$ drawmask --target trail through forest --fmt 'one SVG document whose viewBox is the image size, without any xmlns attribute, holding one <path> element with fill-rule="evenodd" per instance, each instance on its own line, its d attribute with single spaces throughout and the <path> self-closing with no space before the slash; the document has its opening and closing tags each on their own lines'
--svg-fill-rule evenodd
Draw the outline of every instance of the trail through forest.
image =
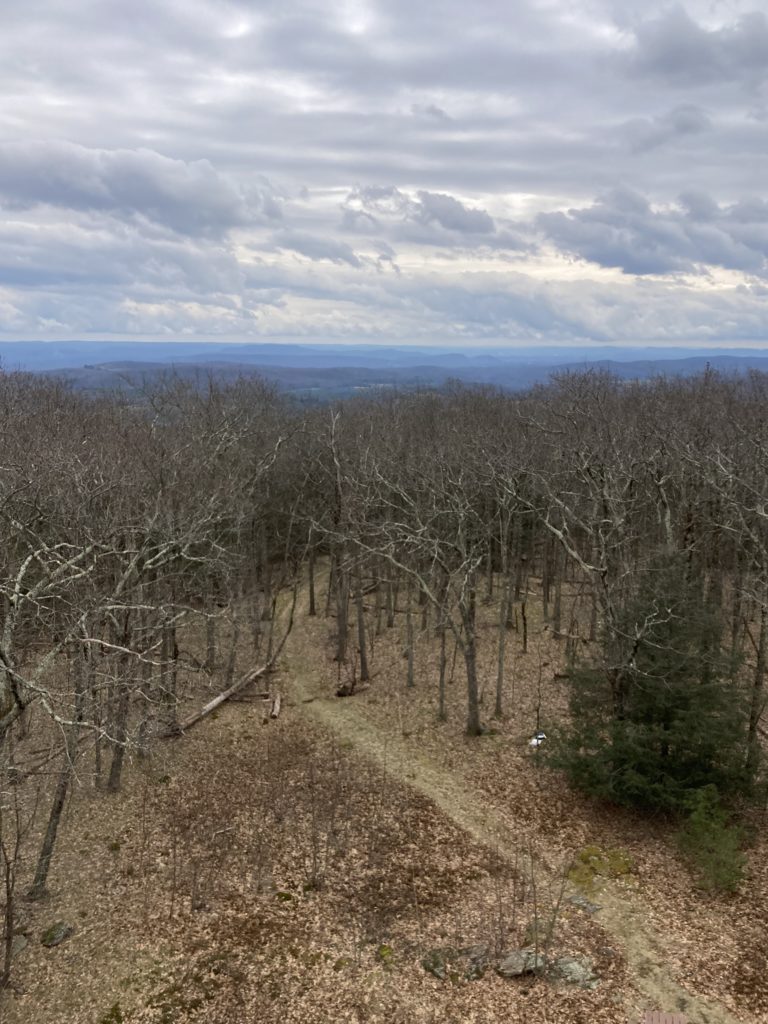
<svg viewBox="0 0 768 1024">
<path fill-rule="evenodd" d="M 537 831 L 515 820 L 514 785 L 511 779 L 509 805 L 503 807 L 470 787 L 458 764 L 452 768 L 437 762 L 409 741 L 396 721 L 387 732 L 364 715 L 364 696 L 340 699 L 328 692 L 328 683 L 321 670 L 322 662 L 304 631 L 294 629 L 287 641 L 283 661 L 297 708 L 311 720 L 333 732 L 342 744 L 348 744 L 358 753 L 380 765 L 387 773 L 431 799 L 442 812 L 475 839 L 511 863 L 521 851 L 532 850 L 542 866 L 553 868 L 555 859 Z M 739 1024 L 738 1019 L 723 1006 L 691 994 L 674 979 L 668 967 L 670 956 L 665 939 L 647 918 L 640 900 L 624 883 L 605 880 L 596 899 L 600 906 L 595 918 L 619 946 L 628 963 L 631 978 L 640 998 L 626 1006 L 629 1021 L 639 1020 L 645 1008 L 684 1012 L 691 1024 Z M 306 615 L 307 597 L 301 594 L 297 619 Z"/>
</svg>

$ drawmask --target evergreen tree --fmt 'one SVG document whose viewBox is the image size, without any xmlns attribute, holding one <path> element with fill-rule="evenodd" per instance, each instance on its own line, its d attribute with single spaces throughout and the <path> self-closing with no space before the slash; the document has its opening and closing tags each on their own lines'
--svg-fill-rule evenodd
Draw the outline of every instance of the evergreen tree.
<svg viewBox="0 0 768 1024">
<path fill-rule="evenodd" d="M 707 890 L 734 892 L 743 879 L 746 859 L 740 848 L 743 840 L 743 830 L 729 822 L 728 816 L 721 806 L 716 789 L 711 785 L 695 791 L 690 800 L 690 813 L 683 827 L 677 835 L 678 845 L 695 870 L 698 887 Z"/>
<path fill-rule="evenodd" d="M 666 557 L 639 574 L 637 585 L 602 636 L 602 658 L 598 664 L 571 666 L 571 725 L 554 738 L 550 760 L 566 771 L 575 786 L 623 805 L 672 810 L 686 809 L 692 792 L 713 785 L 721 796 L 730 794 L 746 785 L 743 767 L 747 740 L 747 723 L 742 696 L 731 679 L 729 664 L 721 648 L 721 624 L 718 609 L 706 603 L 704 584 L 682 557 Z"/>
</svg>

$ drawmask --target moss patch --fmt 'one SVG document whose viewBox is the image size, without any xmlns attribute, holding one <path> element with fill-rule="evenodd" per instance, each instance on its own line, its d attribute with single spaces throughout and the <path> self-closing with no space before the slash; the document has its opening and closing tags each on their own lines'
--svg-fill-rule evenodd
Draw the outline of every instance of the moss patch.
<svg viewBox="0 0 768 1024">
<path fill-rule="evenodd" d="M 618 878 L 632 873 L 634 866 L 632 859 L 628 853 L 619 849 L 604 849 L 595 845 L 590 845 L 585 847 L 577 853 L 568 873 L 569 880 L 585 892 L 593 892 L 598 878 Z"/>
</svg>

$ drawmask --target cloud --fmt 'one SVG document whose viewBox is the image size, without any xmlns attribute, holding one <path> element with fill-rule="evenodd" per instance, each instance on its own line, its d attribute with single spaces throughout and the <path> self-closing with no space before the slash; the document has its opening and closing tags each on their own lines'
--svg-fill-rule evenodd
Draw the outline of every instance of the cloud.
<svg viewBox="0 0 768 1024">
<path fill-rule="evenodd" d="M 349 232 L 377 230 L 381 233 L 387 233 L 396 241 L 440 248 L 463 247 L 475 247 L 496 249 L 523 250 L 532 248 L 532 239 L 524 237 L 516 223 L 508 220 L 499 223 L 484 209 L 466 203 L 449 194 L 418 190 L 413 194 L 408 194 L 394 186 L 368 186 L 355 189 L 347 195 L 342 204 L 342 229 Z"/>
<path fill-rule="evenodd" d="M 316 0 L 209 0 L 72 5 L 36 0 L 34 19 L 23 6 L 8 6 L 0 46 L 0 201 L 0 334 L 189 333 L 415 338 L 537 338 L 710 336 L 716 316 L 738 338 L 765 330 L 758 291 L 766 277 L 768 207 L 763 167 L 768 99 L 768 18 L 756 0 L 686 0 L 684 6 L 649 0 L 479 0 L 469 20 L 461 0 L 444 0 L 439 9 L 402 0 L 324 4 Z"/>
<path fill-rule="evenodd" d="M 419 204 L 414 213 L 415 218 L 426 224 L 436 223 L 447 230 L 467 234 L 489 234 L 495 230 L 494 221 L 485 210 L 469 207 L 450 195 L 419 190 L 418 195 Z"/>
<path fill-rule="evenodd" d="M 276 234 L 272 238 L 272 244 L 275 249 L 291 251 L 307 257 L 311 260 L 329 260 L 334 263 L 345 263 L 353 267 L 361 266 L 361 261 L 350 246 L 344 242 L 300 232 L 287 230 Z"/>
<path fill-rule="evenodd" d="M 627 136 L 629 148 L 636 153 L 642 152 L 662 146 L 669 143 L 681 143 L 688 137 L 711 131 L 712 123 L 707 114 L 699 107 L 693 104 L 679 106 L 659 116 L 651 118 L 636 118 L 622 126 L 622 132 Z"/>
<path fill-rule="evenodd" d="M 169 158 L 147 149 L 104 151 L 63 142 L 0 143 L 0 196 L 7 209 L 23 209 L 43 205 L 86 211 L 97 211 L 129 218 L 141 218 L 185 235 L 220 235 L 233 227 L 256 220 L 274 220 L 280 217 L 280 206 L 268 186 L 251 185 L 247 194 L 213 168 L 209 160 L 185 161 Z"/>
<path fill-rule="evenodd" d="M 682 6 L 676 6 L 660 17 L 640 24 L 635 30 L 636 46 L 630 65 L 637 74 L 658 76 L 671 84 L 680 85 L 708 83 L 736 79 L 750 80 L 756 85 L 768 78 L 768 18 L 762 10 L 745 13 L 732 23 L 710 29 L 693 20 Z"/>
<path fill-rule="evenodd" d="M 768 219 L 758 220 L 746 211 L 764 213 L 763 201 L 742 202 L 721 207 L 705 194 L 689 192 L 682 195 L 677 205 L 667 208 L 653 208 L 646 198 L 631 191 L 618 189 L 601 197 L 588 207 L 540 215 L 535 222 L 550 240 L 569 253 L 602 266 L 620 268 L 624 273 L 640 275 L 696 272 L 709 266 L 761 274 L 766 273 L 768 253 Z"/>
<path fill-rule="evenodd" d="M 433 103 L 427 104 L 413 104 L 410 109 L 414 115 L 421 117 L 430 118 L 440 122 L 450 121 L 451 119 L 445 110 Z"/>
</svg>

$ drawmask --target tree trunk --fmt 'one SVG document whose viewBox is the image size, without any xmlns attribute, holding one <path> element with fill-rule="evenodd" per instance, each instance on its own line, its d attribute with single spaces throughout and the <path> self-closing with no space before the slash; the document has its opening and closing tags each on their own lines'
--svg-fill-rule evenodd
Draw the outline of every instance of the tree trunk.
<svg viewBox="0 0 768 1024">
<path fill-rule="evenodd" d="M 5 901 L 3 916 L 4 934 L 4 945 L 3 968 L 0 974 L 0 993 L 7 986 L 11 976 L 13 953 L 14 932 L 16 920 L 15 913 L 15 888 L 12 868 L 8 863 L 4 863 Z"/>
<path fill-rule="evenodd" d="M 77 756 L 80 726 L 84 714 L 85 700 L 85 686 L 81 652 L 77 651 L 74 656 L 75 662 L 75 700 L 73 721 L 66 729 L 64 761 L 60 770 L 45 834 L 39 855 L 33 882 L 29 895 L 31 899 L 40 899 L 46 894 L 46 885 L 62 813 L 69 788 Z"/>
<path fill-rule="evenodd" d="M 110 793 L 119 791 L 127 739 L 127 722 L 129 706 L 129 693 L 128 684 L 125 679 L 119 678 L 117 684 L 118 698 L 113 733 L 113 753 L 107 785 L 107 789 Z M 118 671 L 122 674 L 122 670 L 118 667 Z"/>
<path fill-rule="evenodd" d="M 395 617 L 396 595 L 393 581 L 390 576 L 387 581 L 386 605 L 387 613 L 386 624 L 388 628 L 394 628 Z"/>
<path fill-rule="evenodd" d="M 563 576 L 565 571 L 566 561 L 561 555 L 559 547 L 556 547 L 553 556 L 553 568 L 555 576 L 554 585 L 553 624 L 554 633 L 558 636 L 561 632 L 562 620 L 562 594 Z"/>
<path fill-rule="evenodd" d="M 447 574 L 443 574 L 439 595 L 438 620 L 438 630 L 440 642 L 438 696 L 438 716 L 440 721 L 447 721 L 446 692 L 447 650 L 447 610 L 449 586 L 449 580 Z"/>
<path fill-rule="evenodd" d="M 205 671 L 210 674 L 214 673 L 216 669 L 216 655 L 217 651 L 216 640 L 216 621 L 212 612 L 208 611 L 206 615 L 206 654 Z"/>
<path fill-rule="evenodd" d="M 153 676 L 152 655 L 152 646 L 149 641 L 150 635 L 146 613 L 143 617 L 145 626 L 143 633 L 142 645 L 143 651 L 140 672 L 141 679 L 140 692 L 142 703 L 141 719 L 137 733 L 137 752 L 140 759 L 146 758 L 149 752 L 148 743 L 153 705 L 152 680 Z"/>
<path fill-rule="evenodd" d="M 248 603 L 249 609 L 249 621 L 251 633 L 253 653 L 258 656 L 262 646 L 263 630 L 261 618 L 261 594 L 254 579 L 252 583 L 253 588 L 250 599 Z"/>
<path fill-rule="evenodd" d="M 178 733 L 178 704 L 177 699 L 176 656 L 175 627 L 170 623 L 163 623 L 162 630 L 161 663 L 160 676 L 160 698 L 163 710 L 163 731 L 167 734 Z"/>
<path fill-rule="evenodd" d="M 479 691 L 477 675 L 476 642 L 475 624 L 476 598 L 474 587 L 470 587 L 469 592 L 461 596 L 460 605 L 460 611 L 464 628 L 464 639 L 462 644 L 467 678 L 467 724 L 466 731 L 469 736 L 476 736 L 482 733 L 480 718 Z"/>
<path fill-rule="evenodd" d="M 494 539 L 491 525 L 488 536 L 486 557 L 487 559 L 486 574 L 486 603 L 492 602 L 494 591 Z"/>
<path fill-rule="evenodd" d="M 335 553 L 332 553 L 330 561 L 330 566 L 328 576 L 324 613 L 324 618 L 328 618 L 330 614 L 331 605 L 335 589 L 337 570 L 337 561 Z"/>
<path fill-rule="evenodd" d="M 749 778 L 753 777 L 757 769 L 760 753 L 760 741 L 758 731 L 758 726 L 765 704 L 766 645 L 768 644 L 768 609 L 765 603 L 765 599 L 768 595 L 764 595 L 764 600 L 760 608 L 760 629 L 757 650 L 757 657 L 750 702 L 746 771 Z"/>
<path fill-rule="evenodd" d="M 20 838 L 17 832 L 12 843 L 6 844 L 0 828 L 0 854 L 2 858 L 4 890 L 3 925 L 4 936 L 3 967 L 0 973 L 0 995 L 10 981 L 13 956 L 13 945 L 16 920 L 16 889 L 17 873 L 19 868 Z M 2 811 L 0 811 L 0 827 L 2 824 Z"/>
<path fill-rule="evenodd" d="M 499 617 L 498 656 L 495 705 L 494 712 L 494 717 L 501 718 L 503 714 L 503 692 L 505 669 L 505 658 L 507 623 L 507 611 L 510 595 L 510 581 L 504 576 L 502 581 Z"/>
<path fill-rule="evenodd" d="M 498 658 L 494 717 L 501 718 L 503 714 L 503 692 L 505 668 L 506 633 L 508 628 L 509 610 L 511 591 L 511 581 L 509 577 L 510 519 L 510 515 L 505 513 L 502 518 L 499 542 L 501 561 L 501 589 L 499 613 Z"/>
<path fill-rule="evenodd" d="M 236 664 L 237 651 L 240 633 L 240 623 L 237 614 L 233 612 L 232 621 L 233 622 L 231 643 L 227 663 L 225 677 L 225 688 L 229 688 L 233 682 Z"/>
<path fill-rule="evenodd" d="M 98 692 L 95 684 L 96 676 L 96 670 L 90 672 L 89 681 L 90 702 L 92 710 L 92 718 L 95 729 L 94 756 L 94 788 L 101 789 L 102 781 L 102 740 L 103 710 L 101 696 Z M 100 654 L 95 649 L 91 654 L 91 658 L 99 658 Z"/>
<path fill-rule="evenodd" d="M 349 587 L 348 574 L 341 567 L 337 566 L 336 602 L 337 608 L 337 647 L 335 659 L 340 665 L 346 661 L 348 638 L 348 619 Z"/>
<path fill-rule="evenodd" d="M 551 577 L 551 544 L 548 536 L 545 540 L 542 558 L 542 576 L 541 585 L 542 607 L 542 616 L 545 623 L 549 621 L 549 612 Z"/>
<path fill-rule="evenodd" d="M 358 637 L 358 642 L 360 665 L 360 681 L 365 683 L 369 678 L 369 674 L 366 645 L 366 635 L 362 581 L 362 570 L 359 558 L 356 567 L 356 578 L 355 597 Z"/>
<path fill-rule="evenodd" d="M 429 617 L 429 603 L 426 592 L 423 588 L 419 588 L 419 605 L 421 609 L 421 623 L 420 627 L 422 632 L 426 631 L 428 627 Z"/>
<path fill-rule="evenodd" d="M 382 631 L 383 599 L 383 594 L 381 568 L 380 566 L 377 571 L 379 572 L 375 594 L 374 630 L 377 637 L 381 635 Z"/>
<path fill-rule="evenodd" d="M 515 577 L 515 585 L 513 597 L 513 603 L 521 601 L 523 587 L 526 583 L 527 567 L 527 556 L 523 549 L 523 531 L 521 525 L 516 540 L 516 549 L 517 553 Z"/>
<path fill-rule="evenodd" d="M 264 605 L 262 611 L 262 621 L 268 621 L 272 615 L 273 597 L 272 590 L 271 566 L 269 556 L 266 524 L 263 525 L 260 534 L 260 568 L 264 598 Z"/>
<path fill-rule="evenodd" d="M 309 591 L 309 606 L 308 615 L 312 617 L 316 616 L 315 572 L 315 550 L 313 545 L 309 552 L 309 560 L 308 571 L 309 579 L 308 583 Z"/>
<path fill-rule="evenodd" d="M 742 560 L 741 556 L 737 555 L 733 585 L 730 653 L 732 665 L 732 677 L 735 678 L 736 673 L 740 659 L 741 645 L 743 592 L 743 583 Z"/>
<path fill-rule="evenodd" d="M 589 635 L 588 637 L 590 642 L 595 642 L 597 635 L 598 613 L 598 599 L 593 585 L 591 589 L 591 605 L 589 629 Z"/>
<path fill-rule="evenodd" d="M 466 638 L 463 647 L 467 677 L 468 710 L 467 715 L 467 735 L 476 736 L 481 734 L 482 730 L 480 721 L 479 692 L 477 677 L 476 652 L 476 645 L 474 635 Z"/>
<path fill-rule="evenodd" d="M 120 654 L 117 659 L 117 678 L 115 684 L 117 695 L 116 711 L 112 731 L 113 754 L 107 785 L 108 792 L 119 791 L 128 733 L 128 720 L 130 704 L 130 664 L 128 655 Z M 115 637 L 116 641 L 121 641 L 124 648 L 130 648 L 132 641 L 132 632 L 128 622 L 128 614 L 126 614 L 126 621 L 120 637 Z"/>
<path fill-rule="evenodd" d="M 412 611 L 412 583 L 409 576 L 407 584 L 406 595 L 406 623 L 407 645 L 407 687 L 411 690 L 415 685 L 414 660 L 414 635 Z"/>
<path fill-rule="evenodd" d="M 438 695 L 439 701 L 438 716 L 441 721 L 447 721 L 446 696 L 446 670 L 447 664 L 446 641 L 446 635 L 447 631 L 444 619 L 444 609 L 441 607 L 441 620 L 439 629 L 440 635 L 439 680 L 439 690 Z"/>
</svg>

